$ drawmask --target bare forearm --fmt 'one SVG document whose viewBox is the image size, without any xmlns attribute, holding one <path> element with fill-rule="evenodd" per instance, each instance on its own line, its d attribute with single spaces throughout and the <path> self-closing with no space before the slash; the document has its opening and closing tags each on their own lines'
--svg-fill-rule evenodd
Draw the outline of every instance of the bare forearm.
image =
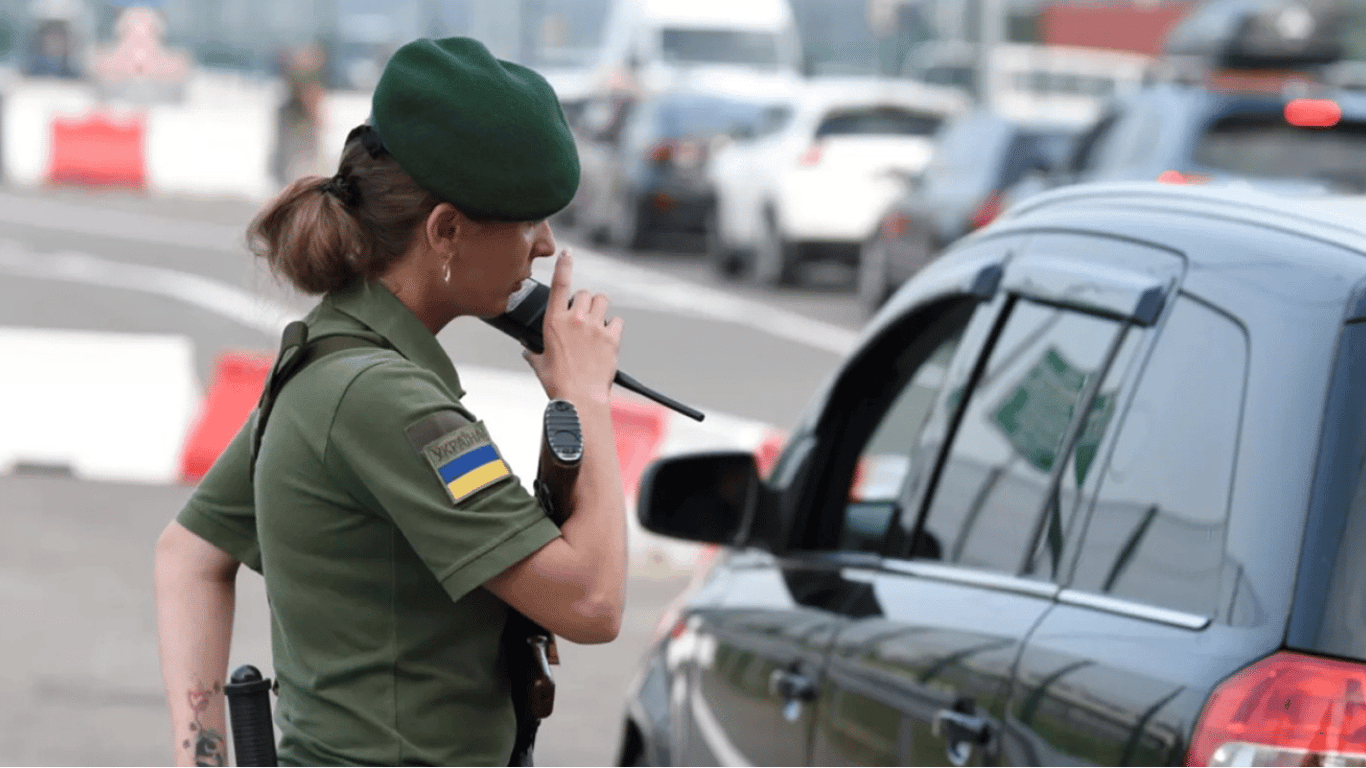
<svg viewBox="0 0 1366 768">
<path fill-rule="evenodd" d="M 233 620 L 235 586 L 232 579 L 208 578 L 179 567 L 175 558 L 159 552 L 156 571 L 156 596 L 159 644 L 163 682 L 169 707 L 176 765 L 227 765 L 225 702 L 223 693 Z"/>
<path fill-rule="evenodd" d="M 585 400 L 574 403 L 579 411 L 584 440 L 583 460 L 574 492 L 574 509 L 568 520 L 561 527 L 562 535 L 568 544 L 590 564 L 593 574 L 590 599 L 619 609 L 624 602 L 627 555 L 625 499 L 612 425 L 610 406 L 603 402 Z"/>
</svg>

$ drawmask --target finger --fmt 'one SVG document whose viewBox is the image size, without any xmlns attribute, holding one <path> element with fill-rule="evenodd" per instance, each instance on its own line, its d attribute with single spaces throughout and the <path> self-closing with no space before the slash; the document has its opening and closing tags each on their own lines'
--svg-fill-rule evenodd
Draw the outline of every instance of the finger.
<svg viewBox="0 0 1366 768">
<path fill-rule="evenodd" d="M 604 294 L 594 294 L 589 307 L 589 314 L 590 318 L 600 319 L 605 323 L 610 301 L 608 297 Z"/>
<path fill-rule="evenodd" d="M 615 317 L 608 322 L 606 327 L 610 337 L 619 344 L 621 340 L 624 327 L 624 320 L 620 317 Z"/>
<path fill-rule="evenodd" d="M 592 309 L 592 294 L 586 290 L 580 290 L 575 292 L 572 300 L 572 306 L 578 319 L 586 319 L 589 315 Z"/>
<path fill-rule="evenodd" d="M 572 258 L 568 249 L 560 253 L 556 261 L 550 288 L 550 295 L 548 301 L 548 309 L 555 309 L 561 311 L 568 309 L 571 294 L 572 276 Z"/>
</svg>

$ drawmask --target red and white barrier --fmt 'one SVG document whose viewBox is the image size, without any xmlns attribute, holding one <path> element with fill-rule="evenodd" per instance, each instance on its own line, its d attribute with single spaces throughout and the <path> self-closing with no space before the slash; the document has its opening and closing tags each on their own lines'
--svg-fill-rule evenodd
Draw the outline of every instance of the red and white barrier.
<svg viewBox="0 0 1366 768">
<path fill-rule="evenodd" d="M 0 96 L 0 148 L 5 182 L 15 186 L 45 186 L 50 184 L 111 185 L 141 189 L 154 193 L 266 200 L 278 190 L 270 172 L 281 86 L 267 82 L 254 82 L 202 73 L 190 82 L 182 103 L 141 106 L 100 101 L 87 84 L 32 80 L 16 82 Z M 321 169 L 335 164 L 346 129 L 324 126 Z M 328 96 L 343 105 L 339 110 L 324 105 L 325 114 L 340 112 L 338 120 L 351 120 L 360 100 L 352 95 Z"/>
<path fill-rule="evenodd" d="M 247 420 L 259 399 L 274 359 L 265 353 L 227 352 L 220 355 L 216 362 L 213 377 L 205 393 L 204 399 L 182 448 L 180 475 L 183 482 L 196 483 L 206 474 L 218 457 Z"/>
</svg>

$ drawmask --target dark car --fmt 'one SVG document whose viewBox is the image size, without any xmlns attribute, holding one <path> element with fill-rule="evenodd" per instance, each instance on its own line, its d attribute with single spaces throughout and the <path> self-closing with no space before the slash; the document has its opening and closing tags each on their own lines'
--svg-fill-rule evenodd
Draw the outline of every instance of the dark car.
<svg viewBox="0 0 1366 768">
<path fill-rule="evenodd" d="M 1354 192 L 1366 192 L 1366 94 L 1342 91 L 1323 92 L 1310 99 L 1282 94 L 1279 89 L 1273 93 L 1177 83 L 1155 84 L 1113 105 L 1077 143 L 1076 151 L 1054 181 L 1059 184 L 1086 181 L 1159 180 L 1174 183 L 1197 183 L 1243 179 L 1272 189 L 1323 188 Z"/>
<path fill-rule="evenodd" d="M 1366 192 L 1366 94 L 1333 85 L 1334 72 L 1346 50 L 1346 37 L 1362 32 L 1361 24 L 1344 24 L 1343 6 L 1326 3 L 1303 5 L 1262 0 L 1212 0 L 1193 11 L 1167 36 L 1166 82 L 1156 82 L 1114 102 L 1078 141 L 1070 161 L 1052 178 L 1051 185 L 1090 181 L 1159 180 L 1171 183 L 1198 183 L 1236 179 L 1273 189 L 1325 189 Z M 1034 191 L 1027 184 L 1013 191 L 1017 200 Z"/>
<path fill-rule="evenodd" d="M 712 203 L 712 189 L 703 171 L 715 140 L 733 131 L 742 131 L 758 122 L 771 104 L 705 92 L 670 91 L 645 98 L 613 101 L 605 130 L 585 133 L 580 142 L 583 172 L 579 197 L 574 206 L 576 222 L 596 240 L 631 249 L 647 248 L 661 235 L 675 233 L 702 236 L 704 218 Z"/>
<path fill-rule="evenodd" d="M 1081 126 L 1026 123 L 985 110 L 971 113 L 946 123 L 936 137 L 935 156 L 921 177 L 908 183 L 906 190 L 882 216 L 873 234 L 863 245 L 858 263 L 857 290 L 861 305 L 871 314 L 900 285 L 948 244 L 975 229 L 991 222 L 1000 213 L 1006 191 L 1032 172 L 1043 173 L 1062 165 Z"/>
<path fill-rule="evenodd" d="M 900 288 L 867 327 L 857 348 L 818 394 L 771 471 L 761 480 L 750 454 L 721 452 L 660 459 L 643 476 L 637 514 L 647 531 L 722 545 L 722 555 L 678 605 L 629 692 L 620 763 L 671 765 L 1003 764 L 1008 765 L 1364 765 L 1366 761 L 1366 300 L 1366 200 L 1298 201 L 1247 190 L 1147 184 L 1081 185 L 1034 198 L 953 246 Z"/>
</svg>

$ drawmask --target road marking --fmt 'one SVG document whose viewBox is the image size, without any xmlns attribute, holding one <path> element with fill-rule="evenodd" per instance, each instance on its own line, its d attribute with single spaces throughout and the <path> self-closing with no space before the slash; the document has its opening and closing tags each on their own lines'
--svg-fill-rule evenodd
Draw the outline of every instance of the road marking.
<svg viewBox="0 0 1366 768">
<path fill-rule="evenodd" d="M 765 334 L 838 355 L 848 354 L 856 344 L 859 332 L 639 266 L 631 265 L 575 245 L 576 278 L 612 296 L 617 304 L 645 310 L 673 312 L 751 328 Z M 114 210 L 86 204 L 57 201 L 0 193 L 0 222 L 183 248 L 226 252 L 248 258 L 243 228 L 236 226 L 183 220 L 158 215 Z M 547 258 L 537 265 L 537 278 L 548 283 L 553 266 Z"/>
<path fill-rule="evenodd" d="M 80 479 L 169 483 L 179 478 L 179 457 L 186 430 L 198 407 L 199 391 L 194 375 L 192 340 L 182 335 L 130 334 L 25 328 L 0 328 L 0 357 L 15 374 L 0 379 L 0 473 L 26 466 L 69 472 Z"/>
<path fill-rule="evenodd" d="M 273 337 L 278 337 L 285 325 L 298 314 L 280 304 L 217 280 L 181 271 L 110 260 L 82 253 L 66 252 L 37 255 L 13 240 L 0 241 L 0 269 L 11 274 L 36 278 L 58 280 L 158 294 L 208 310 Z"/>
</svg>

